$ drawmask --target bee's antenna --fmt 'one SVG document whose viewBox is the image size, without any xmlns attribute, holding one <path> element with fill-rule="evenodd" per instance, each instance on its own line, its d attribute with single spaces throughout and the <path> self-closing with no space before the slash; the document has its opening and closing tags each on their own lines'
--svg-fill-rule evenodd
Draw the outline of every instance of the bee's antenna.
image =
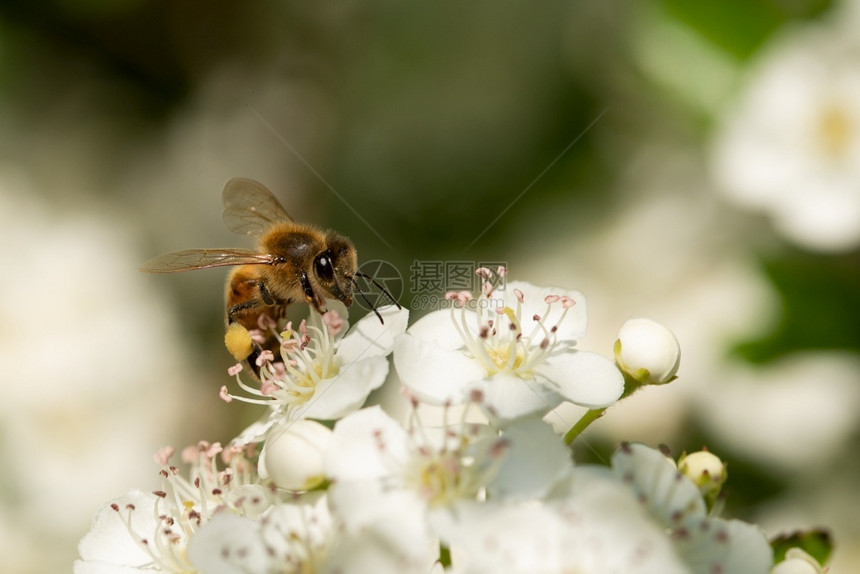
<svg viewBox="0 0 860 574">
<path fill-rule="evenodd" d="M 369 281 L 380 290 L 396 305 L 398 309 L 402 309 L 402 307 L 399 303 L 385 287 L 376 281 L 373 277 L 369 276 L 363 272 L 357 271 L 355 275 L 363 278 Z"/>
<path fill-rule="evenodd" d="M 384 321 L 381 315 L 377 310 L 375 306 L 371 303 L 367 297 L 354 277 L 350 277 L 350 279 L 353 283 L 358 293 L 376 315 L 379 319 L 384 326 Z"/>
</svg>

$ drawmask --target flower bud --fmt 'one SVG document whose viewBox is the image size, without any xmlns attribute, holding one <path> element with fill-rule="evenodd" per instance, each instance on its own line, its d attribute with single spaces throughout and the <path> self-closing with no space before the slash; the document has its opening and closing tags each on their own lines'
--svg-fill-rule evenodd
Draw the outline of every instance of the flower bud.
<svg viewBox="0 0 860 574">
<path fill-rule="evenodd" d="M 680 361 L 680 348 L 677 339 L 669 329 L 649 319 L 638 318 L 629 320 L 621 327 L 614 348 L 616 361 L 620 369 L 640 384 L 664 384 L 674 380 Z"/>
<path fill-rule="evenodd" d="M 816 560 L 802 549 L 796 548 L 792 548 L 787 551 L 785 560 L 772 567 L 771 574 L 822 574 L 824 571 Z"/>
<path fill-rule="evenodd" d="M 702 450 L 681 457 L 678 462 L 678 467 L 681 472 L 695 483 L 706 500 L 713 501 L 719 493 L 727 478 L 727 470 L 725 465 L 719 457 L 706 450 Z"/>
<path fill-rule="evenodd" d="M 274 429 L 267 439 L 259 458 L 258 471 L 261 478 L 270 480 L 277 486 L 288 490 L 299 491 L 310 490 L 322 484 L 325 480 L 323 464 L 323 456 L 333 431 L 313 420 L 301 420 L 291 423 L 284 423 L 281 428 Z"/>
</svg>

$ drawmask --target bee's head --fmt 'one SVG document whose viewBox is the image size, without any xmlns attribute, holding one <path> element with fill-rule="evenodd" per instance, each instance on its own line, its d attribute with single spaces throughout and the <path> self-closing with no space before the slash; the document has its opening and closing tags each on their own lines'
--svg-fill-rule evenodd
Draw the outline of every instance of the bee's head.
<svg viewBox="0 0 860 574">
<path fill-rule="evenodd" d="M 331 297 L 340 301 L 348 307 L 352 305 L 354 285 L 353 278 L 357 271 L 357 256 L 355 248 L 349 239 L 334 232 L 329 231 L 326 236 L 326 249 L 315 257 L 313 261 L 313 272 L 318 283 Z"/>
</svg>

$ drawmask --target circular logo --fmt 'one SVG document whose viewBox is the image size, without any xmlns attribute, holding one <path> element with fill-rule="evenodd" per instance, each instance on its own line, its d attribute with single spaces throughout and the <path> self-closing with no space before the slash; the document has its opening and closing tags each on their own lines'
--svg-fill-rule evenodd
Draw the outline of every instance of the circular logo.
<svg viewBox="0 0 860 574">
<path fill-rule="evenodd" d="M 372 260 L 361 263 L 355 276 L 358 284 L 354 298 L 354 302 L 364 309 L 369 310 L 392 304 L 399 300 L 403 292 L 404 284 L 401 274 L 393 264 L 383 260 Z"/>
</svg>

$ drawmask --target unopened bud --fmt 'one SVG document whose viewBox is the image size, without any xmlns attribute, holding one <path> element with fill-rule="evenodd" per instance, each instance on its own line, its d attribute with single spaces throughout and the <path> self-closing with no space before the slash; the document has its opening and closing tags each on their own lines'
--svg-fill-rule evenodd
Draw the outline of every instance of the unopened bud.
<svg viewBox="0 0 860 574">
<path fill-rule="evenodd" d="M 715 500 L 727 478 L 727 471 L 726 466 L 720 458 L 705 449 L 694 453 L 682 455 L 678 462 L 679 470 L 696 484 L 702 494 L 709 503 Z"/>
<path fill-rule="evenodd" d="M 810 555 L 801 549 L 797 548 L 792 548 L 787 551 L 785 560 L 775 565 L 771 571 L 771 574 L 822 574 L 824 571 L 818 562 Z"/>
<path fill-rule="evenodd" d="M 278 487 L 294 491 L 303 491 L 313 489 L 325 481 L 323 457 L 332 433 L 330 429 L 315 421 L 309 420 L 301 420 L 291 423 L 285 423 L 282 428 L 273 430 L 267 439 L 259 458 L 258 471 L 261 478 L 270 480 Z"/>
<path fill-rule="evenodd" d="M 680 346 L 674 334 L 664 326 L 649 319 L 639 318 L 628 320 L 621 328 L 614 346 L 614 354 L 619 368 L 639 383 L 644 384 L 665 384 L 675 379 L 680 362 Z"/>
</svg>

